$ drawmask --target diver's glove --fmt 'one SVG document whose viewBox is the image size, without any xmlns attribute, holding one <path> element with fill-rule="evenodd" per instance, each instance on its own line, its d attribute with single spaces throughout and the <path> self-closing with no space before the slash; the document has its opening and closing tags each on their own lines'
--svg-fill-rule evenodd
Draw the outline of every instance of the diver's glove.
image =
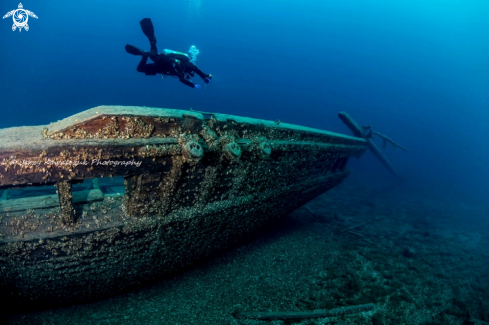
<svg viewBox="0 0 489 325">
<path fill-rule="evenodd" d="M 213 76 L 211 75 L 213 74 L 210 74 L 204 79 L 205 83 L 209 83 L 211 80 Z"/>
<path fill-rule="evenodd" d="M 195 83 L 194 88 L 199 89 L 201 88 L 201 86 L 197 84 L 196 85 Z"/>
</svg>

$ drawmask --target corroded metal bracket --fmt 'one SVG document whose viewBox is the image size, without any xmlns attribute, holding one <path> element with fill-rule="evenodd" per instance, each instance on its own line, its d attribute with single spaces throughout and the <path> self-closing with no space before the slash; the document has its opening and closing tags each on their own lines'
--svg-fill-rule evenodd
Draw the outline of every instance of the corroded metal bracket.
<svg viewBox="0 0 489 325">
<path fill-rule="evenodd" d="M 226 157 L 231 160 L 239 160 L 239 159 L 241 156 L 242 152 L 240 147 L 237 143 L 233 141 L 234 142 L 230 142 L 223 145 L 223 152 Z"/>
<path fill-rule="evenodd" d="M 194 141 L 189 141 L 183 146 L 183 150 L 182 150 L 184 157 L 190 161 L 198 161 L 203 157 L 204 153 L 204 151 L 202 147 L 198 142 Z"/>
<path fill-rule="evenodd" d="M 263 158 L 267 158 L 270 157 L 272 150 L 271 151 L 271 146 L 269 142 L 260 142 L 258 146 L 258 155 Z"/>
</svg>

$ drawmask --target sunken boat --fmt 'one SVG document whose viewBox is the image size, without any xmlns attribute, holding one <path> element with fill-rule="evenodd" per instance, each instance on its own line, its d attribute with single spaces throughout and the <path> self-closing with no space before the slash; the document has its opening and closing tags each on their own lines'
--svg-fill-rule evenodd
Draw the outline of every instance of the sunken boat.
<svg viewBox="0 0 489 325">
<path fill-rule="evenodd" d="M 264 225 L 281 217 L 342 182 L 349 173 L 346 167 L 349 157 L 360 157 L 367 147 L 366 139 L 273 121 L 268 121 L 230 115 L 145 107 L 99 106 L 48 125 L 0 129 L 0 297 L 13 308 L 49 307 L 87 302 L 128 291 L 161 278 L 229 247 Z"/>
</svg>

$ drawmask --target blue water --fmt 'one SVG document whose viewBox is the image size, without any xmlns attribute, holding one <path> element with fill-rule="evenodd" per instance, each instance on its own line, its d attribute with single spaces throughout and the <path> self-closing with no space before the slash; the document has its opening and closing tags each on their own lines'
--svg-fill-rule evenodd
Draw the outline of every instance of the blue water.
<svg viewBox="0 0 489 325">
<path fill-rule="evenodd" d="M 335 114 L 344 109 L 361 124 L 374 126 L 377 131 L 389 135 L 410 151 L 386 150 L 394 165 L 405 178 L 438 185 L 452 195 L 482 197 L 488 190 L 489 152 L 486 147 L 489 124 L 489 21 L 489 2 L 483 0 L 465 1 L 303 1 L 277 1 L 167 0 L 136 3 L 131 1 L 23 2 L 24 8 L 34 12 L 39 18 L 29 18 L 30 31 L 12 32 L 12 18 L 2 19 L 0 27 L 0 86 L 1 112 L 0 127 L 46 124 L 98 105 L 134 105 L 210 111 L 281 121 L 350 134 Z M 139 58 L 126 53 L 123 46 L 127 43 L 148 49 L 149 45 L 139 26 L 139 19 L 152 17 L 159 47 L 186 52 L 192 44 L 201 50 L 197 63 L 202 70 L 215 76 L 210 85 L 198 90 L 187 87 L 176 79 L 147 76 L 136 71 Z M 391 176 L 368 154 L 350 165 L 355 171 L 352 177 L 366 176 L 387 179 Z M 17 8 L 17 1 L 3 1 L 0 8 L 4 13 Z"/>
</svg>

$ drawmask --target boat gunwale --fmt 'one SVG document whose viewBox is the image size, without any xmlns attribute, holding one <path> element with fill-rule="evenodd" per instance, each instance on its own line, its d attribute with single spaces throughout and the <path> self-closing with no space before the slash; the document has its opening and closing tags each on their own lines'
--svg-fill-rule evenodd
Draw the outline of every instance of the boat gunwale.
<svg viewBox="0 0 489 325">
<path fill-rule="evenodd" d="M 73 144 L 74 141 L 87 140 L 85 139 L 63 139 L 55 140 L 46 138 L 42 135 L 43 129 L 48 129 L 48 134 L 52 134 L 103 116 L 134 116 L 160 118 L 176 118 L 193 117 L 203 122 L 210 120 L 203 115 L 211 115 L 217 122 L 231 122 L 262 126 L 271 129 L 298 131 L 310 133 L 315 135 L 332 137 L 337 139 L 339 138 L 351 141 L 356 141 L 360 145 L 366 145 L 367 143 L 365 139 L 334 132 L 286 123 L 225 114 L 217 113 L 204 113 L 174 109 L 132 106 L 97 106 L 48 125 L 26 126 L 20 126 L 0 129 L 0 140 L 14 137 L 8 141 L 0 141 L 0 150 L 32 149 L 34 144 L 38 148 L 44 147 L 44 143 L 57 142 L 65 144 Z M 34 143 L 26 144 L 25 141 L 33 141 Z M 126 139 L 123 141 L 129 141 L 133 139 Z M 159 140 L 164 138 L 157 137 Z M 112 141 L 115 139 L 107 139 Z"/>
</svg>

